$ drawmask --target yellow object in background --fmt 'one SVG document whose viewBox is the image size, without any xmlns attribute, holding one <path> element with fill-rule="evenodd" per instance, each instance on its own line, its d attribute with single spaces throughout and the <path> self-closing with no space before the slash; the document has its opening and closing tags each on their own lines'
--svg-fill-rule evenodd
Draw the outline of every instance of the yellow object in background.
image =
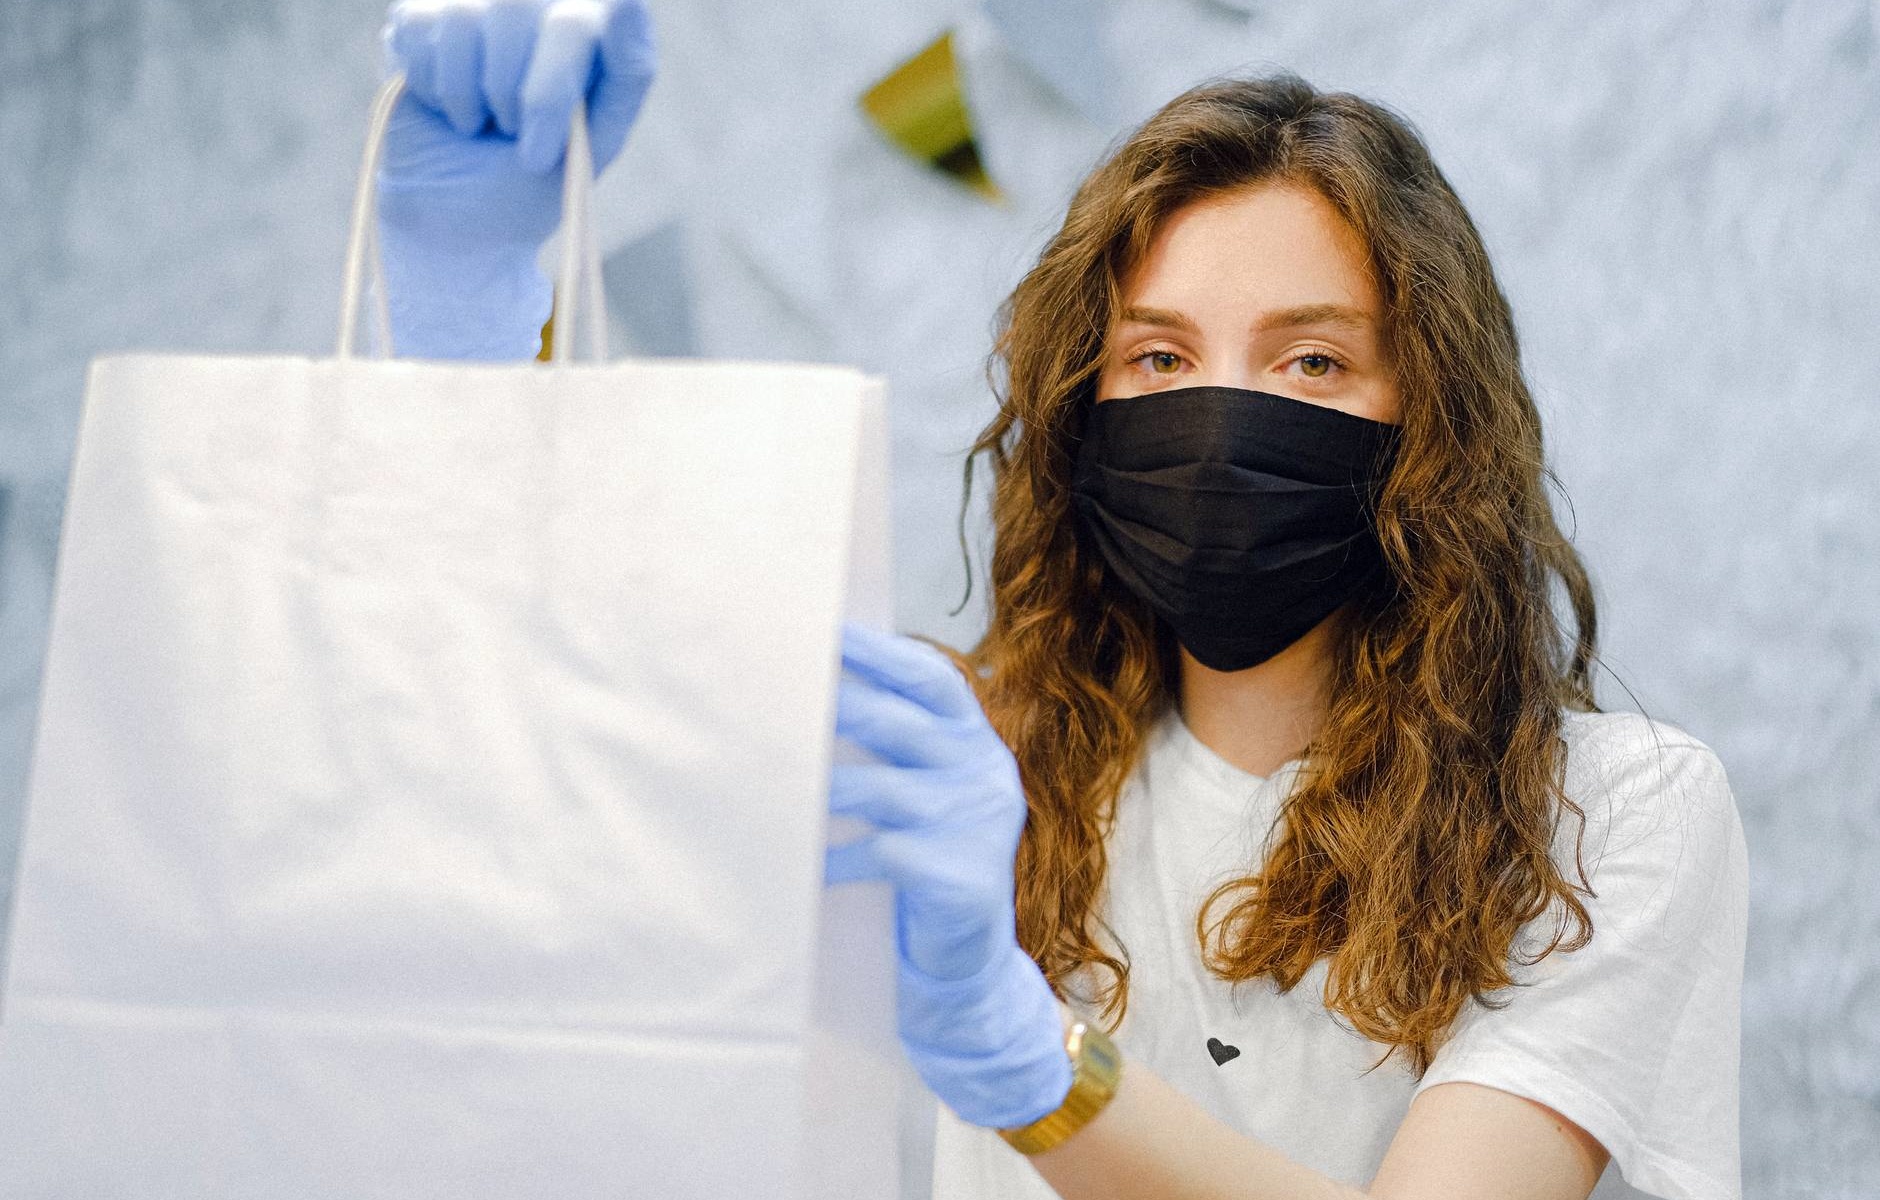
<svg viewBox="0 0 1880 1200">
<path fill-rule="evenodd" d="M 553 310 L 543 326 L 541 332 L 541 347 L 537 357 L 537 361 L 546 362 L 551 360 L 554 330 L 554 315 Z"/>
<path fill-rule="evenodd" d="M 1003 195 L 984 170 L 973 135 L 949 30 L 870 88 L 859 100 L 862 108 L 887 137 L 911 155 L 943 171 L 992 201 L 1003 203 Z"/>
</svg>

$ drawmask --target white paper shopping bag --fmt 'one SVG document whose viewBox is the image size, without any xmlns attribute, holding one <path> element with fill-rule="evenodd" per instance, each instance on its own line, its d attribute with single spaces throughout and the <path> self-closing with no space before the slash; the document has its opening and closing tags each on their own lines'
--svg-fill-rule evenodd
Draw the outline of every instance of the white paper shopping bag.
<svg viewBox="0 0 1880 1200">
<path fill-rule="evenodd" d="M 350 340 L 371 229 L 370 185 L 395 82 L 376 106 L 349 254 L 342 342 L 337 358 L 117 356 L 92 364 L 65 517 L 0 1025 L 0 1197 L 692 1198 L 890 1196 L 895 1185 L 895 1099 L 904 1077 L 892 1024 L 892 935 L 886 890 L 821 888 L 840 618 L 888 620 L 883 382 L 845 367 L 693 361 L 484 365 L 355 360 Z M 572 306 L 583 259 L 589 325 L 600 317 L 583 185 L 591 173 L 577 119 L 561 299 Z"/>
</svg>

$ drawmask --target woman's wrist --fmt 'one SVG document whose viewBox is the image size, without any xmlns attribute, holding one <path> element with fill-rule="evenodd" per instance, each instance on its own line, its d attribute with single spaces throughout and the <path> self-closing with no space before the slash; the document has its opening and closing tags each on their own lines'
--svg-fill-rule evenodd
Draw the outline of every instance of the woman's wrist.
<svg viewBox="0 0 1880 1200">
<path fill-rule="evenodd" d="M 1073 1080 L 1063 1104 L 1041 1118 L 1022 1126 L 1000 1129 L 1001 1138 L 1025 1155 L 1040 1155 L 1062 1144 L 1090 1123 L 1109 1105 L 1120 1085 L 1122 1062 L 1119 1052 L 1104 1032 L 1093 1024 L 1080 1019 L 1072 1021 L 1066 1034 L 1065 1047 L 1073 1069 Z"/>
<path fill-rule="evenodd" d="M 924 974 L 904 959 L 900 962 L 901 1036 L 913 1065 L 936 1095 L 968 1123 L 995 1128 L 1024 1126 L 1058 1109 L 1071 1089 L 1071 1064 L 1065 1049 L 1064 1011 L 1035 962 L 1015 942 L 971 977 L 942 981 Z"/>
</svg>

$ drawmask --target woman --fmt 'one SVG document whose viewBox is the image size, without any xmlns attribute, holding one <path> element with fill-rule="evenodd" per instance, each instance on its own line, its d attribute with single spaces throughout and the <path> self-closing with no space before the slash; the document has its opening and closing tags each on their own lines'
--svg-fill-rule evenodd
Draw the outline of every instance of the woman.
<svg viewBox="0 0 1880 1200">
<path fill-rule="evenodd" d="M 1212 82 L 1174 99 L 1095 171 L 1001 314 L 1002 408 L 976 444 L 995 468 L 993 593 L 988 633 L 965 655 L 857 628 L 846 629 L 837 729 L 880 761 L 836 767 L 830 805 L 877 828 L 829 855 L 828 882 L 885 878 L 898 888 L 902 1043 L 940 1100 L 935 1197 L 1430 1197 L 1553 1200 L 1629 1192 L 1688 1199 L 1737 1196 L 1736 1065 L 1746 886 L 1741 824 L 1716 756 L 1679 729 L 1593 706 L 1594 608 L 1585 572 L 1548 510 L 1539 421 L 1521 375 L 1512 320 L 1470 219 L 1413 132 L 1386 109 L 1286 77 Z M 388 43 L 413 82 L 387 165 L 384 243 L 401 352 L 526 354 L 548 305 L 533 250 L 553 224 L 560 130 L 585 85 L 601 163 L 618 148 L 651 76 L 651 40 L 637 4 L 395 5 Z M 1550 602 L 1557 586 L 1574 618 L 1569 633 Z"/>
</svg>

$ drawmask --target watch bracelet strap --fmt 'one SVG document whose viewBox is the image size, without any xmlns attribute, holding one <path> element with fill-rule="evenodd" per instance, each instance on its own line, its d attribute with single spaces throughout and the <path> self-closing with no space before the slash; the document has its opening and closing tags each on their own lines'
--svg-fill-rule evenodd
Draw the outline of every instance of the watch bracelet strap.
<svg viewBox="0 0 1880 1200">
<path fill-rule="evenodd" d="M 1041 1153 L 1063 1142 L 1092 1119 L 1105 1107 L 1114 1095 L 1120 1079 L 1121 1058 L 1114 1045 L 1102 1030 L 1080 1019 L 1072 1024 L 1065 1037 L 1065 1047 L 1074 1068 L 1069 1093 L 1057 1109 L 1024 1126 L 998 1130 L 1001 1138 L 1026 1156 Z"/>
</svg>

